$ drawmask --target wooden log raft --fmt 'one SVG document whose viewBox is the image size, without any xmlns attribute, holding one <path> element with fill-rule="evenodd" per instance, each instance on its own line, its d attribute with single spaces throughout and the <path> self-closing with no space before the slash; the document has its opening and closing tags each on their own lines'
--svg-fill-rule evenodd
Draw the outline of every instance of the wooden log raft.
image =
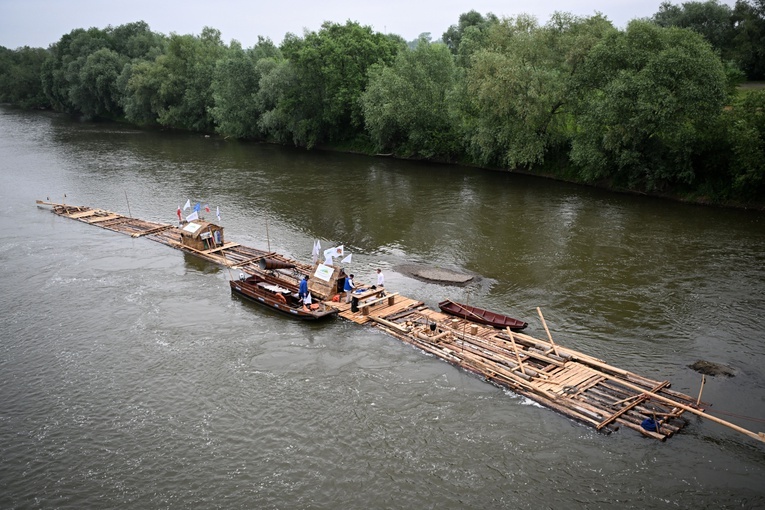
<svg viewBox="0 0 765 510">
<path fill-rule="evenodd" d="M 391 313 L 385 316 L 368 315 L 369 323 L 390 335 L 463 369 L 470 371 L 501 387 L 510 389 L 564 415 L 604 432 L 610 432 L 624 426 L 656 439 L 665 440 L 686 425 L 681 416 L 687 412 L 709 419 L 760 441 L 765 441 L 765 434 L 753 432 L 705 413 L 707 405 L 692 397 L 670 390 L 668 381 L 655 381 L 608 364 L 602 360 L 562 346 L 554 340 L 540 309 L 537 310 L 548 340 L 539 339 L 519 332 L 498 332 L 492 328 L 460 319 L 458 328 L 448 316 L 429 309 L 421 302 L 402 297 L 400 306 L 394 294 L 365 303 L 366 308 L 387 298 Z M 99 209 L 38 201 L 38 205 L 50 206 L 57 215 L 137 237 L 143 237 L 190 253 L 217 264 L 237 267 L 245 273 L 254 274 L 261 270 L 257 264 L 266 257 L 292 263 L 292 274 L 281 273 L 278 277 L 295 280 L 302 274 L 310 274 L 312 267 L 286 258 L 274 253 L 230 243 L 206 251 L 194 250 L 182 244 L 178 227 L 131 218 Z M 656 428 L 645 428 L 646 419 Z"/>
</svg>

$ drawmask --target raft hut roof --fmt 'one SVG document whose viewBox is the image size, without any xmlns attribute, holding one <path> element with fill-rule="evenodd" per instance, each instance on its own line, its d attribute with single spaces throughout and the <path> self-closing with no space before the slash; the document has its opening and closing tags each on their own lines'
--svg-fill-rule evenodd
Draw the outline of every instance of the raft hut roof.
<svg viewBox="0 0 765 510">
<path fill-rule="evenodd" d="M 212 248 L 215 245 L 222 245 L 224 241 L 223 236 L 223 227 L 203 220 L 194 220 L 184 225 L 180 230 L 182 244 L 197 250 L 204 250 Z"/>
</svg>

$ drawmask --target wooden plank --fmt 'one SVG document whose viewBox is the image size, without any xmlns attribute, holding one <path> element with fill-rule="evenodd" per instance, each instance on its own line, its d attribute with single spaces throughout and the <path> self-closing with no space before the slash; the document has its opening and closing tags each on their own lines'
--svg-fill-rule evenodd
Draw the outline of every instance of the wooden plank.
<svg viewBox="0 0 765 510">
<path fill-rule="evenodd" d="M 68 217 L 74 219 L 79 219 L 94 215 L 98 213 L 98 211 L 90 209 L 85 211 L 71 213 L 69 214 L 64 214 Z"/>
<path fill-rule="evenodd" d="M 226 249 L 232 248 L 240 245 L 238 244 L 240 243 L 235 243 L 231 242 L 233 243 L 226 243 L 222 246 L 212 249 L 202 251 L 202 253 L 209 254 L 210 254 Z"/>
<path fill-rule="evenodd" d="M 101 216 L 91 219 L 86 219 L 82 220 L 90 224 L 94 224 L 112 220 L 117 219 L 121 217 L 121 215 L 111 215 L 107 216 Z"/>
</svg>

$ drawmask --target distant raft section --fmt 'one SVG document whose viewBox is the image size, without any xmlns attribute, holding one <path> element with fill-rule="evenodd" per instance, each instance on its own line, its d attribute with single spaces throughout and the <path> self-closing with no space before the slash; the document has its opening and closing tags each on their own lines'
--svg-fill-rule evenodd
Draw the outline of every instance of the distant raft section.
<svg viewBox="0 0 765 510">
<path fill-rule="evenodd" d="M 670 389 L 670 381 L 655 381 L 610 365 L 599 359 L 562 346 L 554 341 L 540 309 L 538 314 L 547 336 L 544 340 L 507 329 L 503 330 L 431 309 L 422 302 L 393 293 L 384 294 L 382 289 L 363 293 L 350 304 L 337 297 L 337 287 L 324 285 L 325 292 L 316 292 L 323 305 L 336 308 L 341 318 L 360 324 L 367 324 L 456 366 L 474 373 L 495 385 L 512 391 L 604 433 L 610 433 L 623 426 L 634 430 L 645 436 L 663 441 L 675 434 L 687 424 L 685 413 L 695 414 L 738 431 L 760 441 L 765 441 L 765 434 L 753 432 L 708 414 L 709 404 L 701 401 L 701 390 L 697 399 Z M 38 201 L 37 205 L 51 207 L 54 214 L 136 237 L 143 237 L 192 254 L 209 261 L 250 275 L 268 274 L 296 285 L 304 275 L 313 275 L 318 267 L 287 258 L 279 254 L 224 241 L 221 227 L 209 224 L 191 227 L 150 222 L 99 209 Z"/>
</svg>

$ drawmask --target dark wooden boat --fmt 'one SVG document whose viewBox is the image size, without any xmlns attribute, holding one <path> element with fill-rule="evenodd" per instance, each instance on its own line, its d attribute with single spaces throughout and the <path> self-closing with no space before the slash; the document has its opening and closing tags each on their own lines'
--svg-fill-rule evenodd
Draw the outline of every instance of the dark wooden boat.
<svg viewBox="0 0 765 510">
<path fill-rule="evenodd" d="M 314 303 L 315 309 L 308 310 L 304 309 L 296 287 L 282 280 L 262 274 L 258 274 L 247 277 L 229 281 L 233 293 L 294 318 L 305 320 L 319 320 L 337 315 L 338 310 L 327 306 L 323 303 Z"/>
<path fill-rule="evenodd" d="M 527 327 L 527 323 L 523 321 L 501 314 L 465 304 L 458 303 L 450 300 L 439 302 L 439 306 L 442 312 L 452 315 L 464 318 L 471 321 L 492 326 L 496 328 L 504 329 L 508 327 L 512 330 L 521 330 Z"/>
</svg>

